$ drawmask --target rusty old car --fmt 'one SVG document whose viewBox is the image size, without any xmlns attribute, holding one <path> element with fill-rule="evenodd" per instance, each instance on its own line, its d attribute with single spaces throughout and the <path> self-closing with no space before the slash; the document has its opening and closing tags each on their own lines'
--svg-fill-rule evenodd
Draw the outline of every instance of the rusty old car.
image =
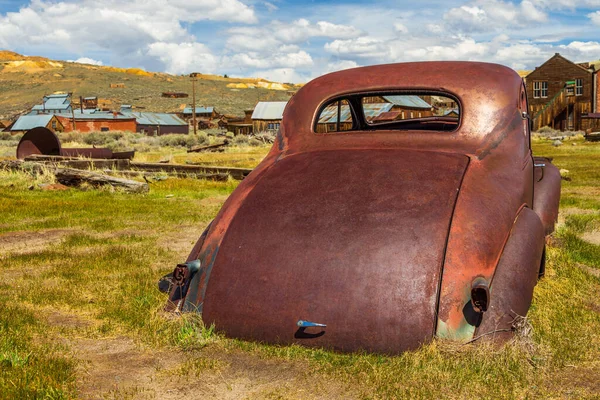
<svg viewBox="0 0 600 400">
<path fill-rule="evenodd" d="M 265 159 L 236 188 L 194 246 L 186 262 L 177 265 L 170 281 L 167 310 L 200 312 L 204 322 L 231 337 L 281 344 L 295 343 L 338 350 L 396 353 L 415 348 L 437 337 L 466 342 L 484 336 L 504 336 L 514 328 L 514 321 L 528 312 L 537 280 L 544 274 L 545 240 L 555 227 L 560 193 L 560 174 L 549 159 L 532 157 L 525 85 L 517 73 L 501 65 L 471 62 L 419 62 L 362 67 L 329 74 L 307 83 L 288 102 L 275 143 Z"/>
</svg>

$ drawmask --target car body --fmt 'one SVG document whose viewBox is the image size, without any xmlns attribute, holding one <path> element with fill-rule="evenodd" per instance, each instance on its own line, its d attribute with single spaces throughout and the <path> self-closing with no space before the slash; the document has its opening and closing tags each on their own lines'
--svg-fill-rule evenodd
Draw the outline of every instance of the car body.
<svg viewBox="0 0 600 400">
<path fill-rule="evenodd" d="M 188 263 L 177 266 L 167 309 L 201 312 L 204 322 L 232 337 L 282 344 L 296 343 L 339 350 L 393 353 L 414 349 L 436 337 L 464 341 L 509 331 L 516 317 L 526 315 L 538 277 L 543 273 L 545 237 L 553 231 L 558 211 L 561 175 L 548 159 L 532 158 L 526 94 L 522 79 L 511 69 L 495 64 L 468 62 L 417 62 L 363 67 L 327 74 L 308 83 L 289 100 L 276 141 L 265 159 L 235 190 L 189 254 Z M 373 125 L 366 116 L 368 99 L 414 96 L 446 96 L 460 107 L 460 117 L 437 116 Z M 325 112 L 338 107 L 337 132 L 318 133 Z M 352 121 L 340 132 L 342 107 L 349 112 Z"/>
</svg>

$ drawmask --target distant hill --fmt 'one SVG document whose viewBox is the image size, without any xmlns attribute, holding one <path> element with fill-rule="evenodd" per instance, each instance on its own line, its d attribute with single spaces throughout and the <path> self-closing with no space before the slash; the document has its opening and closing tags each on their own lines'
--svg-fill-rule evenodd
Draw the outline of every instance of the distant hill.
<svg viewBox="0 0 600 400">
<path fill-rule="evenodd" d="M 149 72 L 139 69 L 125 69 L 106 66 L 96 66 L 71 62 L 50 60 L 45 58 L 24 56 L 10 51 L 0 51 L 0 118 L 12 117 L 27 111 L 35 104 L 40 104 L 43 96 L 56 92 L 71 92 L 75 102 L 81 96 L 85 97 L 94 96 L 104 100 L 107 107 L 117 111 L 121 104 L 129 104 L 141 110 L 173 112 L 179 110 L 180 106 L 192 102 L 192 84 L 189 77 Z M 276 101 L 289 100 L 291 92 L 297 89 L 295 85 L 270 82 L 263 79 L 247 78 L 226 78 L 221 76 L 201 74 L 196 84 L 196 102 L 198 106 L 214 106 L 219 113 L 243 116 L 243 109 L 253 108 L 257 101 Z M 188 98 L 165 98 L 161 96 L 163 92 L 181 92 L 190 94 Z M 125 88 L 110 88 L 111 84 L 123 83 Z"/>
</svg>

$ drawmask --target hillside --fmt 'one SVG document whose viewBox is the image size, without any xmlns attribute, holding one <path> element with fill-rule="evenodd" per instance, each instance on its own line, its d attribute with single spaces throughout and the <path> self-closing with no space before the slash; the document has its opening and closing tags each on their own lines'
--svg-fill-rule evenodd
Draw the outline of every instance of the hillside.
<svg viewBox="0 0 600 400">
<path fill-rule="evenodd" d="M 130 104 L 147 111 L 177 111 L 181 105 L 192 101 L 192 86 L 190 77 L 148 72 L 138 69 L 125 69 L 106 66 L 102 67 L 63 61 L 55 61 L 40 57 L 27 57 L 8 51 L 0 51 L 0 118 L 12 117 L 28 110 L 34 105 L 40 103 L 43 95 L 57 92 L 72 92 L 74 100 L 82 96 L 96 96 L 101 99 L 106 99 L 109 107 L 117 110 L 121 104 Z M 289 90 L 296 90 L 293 85 L 274 83 L 262 79 L 246 78 L 226 78 L 215 75 L 200 75 L 196 85 L 196 102 L 198 106 L 214 106 L 219 113 L 242 115 L 244 109 L 251 108 L 260 100 L 282 101 L 290 98 Z M 181 92 L 190 94 L 188 98 L 161 98 L 162 92 Z M 123 83 L 125 88 L 110 88 L 110 84 Z"/>
</svg>

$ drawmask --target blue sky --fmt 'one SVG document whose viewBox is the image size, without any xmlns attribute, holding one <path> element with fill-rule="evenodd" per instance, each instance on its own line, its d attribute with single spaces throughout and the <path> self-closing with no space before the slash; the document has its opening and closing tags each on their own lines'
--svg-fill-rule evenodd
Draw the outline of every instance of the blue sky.
<svg viewBox="0 0 600 400">
<path fill-rule="evenodd" d="M 29 55 L 123 67 L 135 67 L 178 74 L 197 72 L 261 77 L 284 82 L 302 82 L 331 71 L 358 66 L 395 62 L 429 60 L 471 60 L 497 62 L 518 69 L 532 69 L 557 52 L 574 61 L 600 60 L 600 0 L 488 0 L 354 1 L 216 0 L 94 0 L 0 0 L 0 47 Z"/>
</svg>

